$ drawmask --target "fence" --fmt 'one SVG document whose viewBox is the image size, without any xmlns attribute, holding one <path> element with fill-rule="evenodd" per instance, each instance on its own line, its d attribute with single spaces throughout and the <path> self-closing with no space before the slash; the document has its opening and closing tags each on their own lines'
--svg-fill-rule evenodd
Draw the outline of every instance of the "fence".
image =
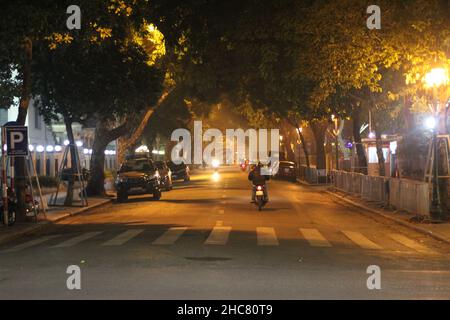
<svg viewBox="0 0 450 320">
<path fill-rule="evenodd" d="M 364 174 L 339 171 L 332 171 L 332 182 L 334 187 L 339 190 L 357 195 L 365 200 L 372 201 L 386 205 L 390 205 L 398 209 L 404 210 L 422 215 L 429 215 L 430 200 L 429 187 L 428 183 L 411 180 L 374 176 L 362 175 Z"/>
<path fill-rule="evenodd" d="M 303 166 L 299 166 L 299 178 L 311 184 L 318 184 L 319 182 L 318 171 L 316 168 L 312 167 Z"/>
</svg>

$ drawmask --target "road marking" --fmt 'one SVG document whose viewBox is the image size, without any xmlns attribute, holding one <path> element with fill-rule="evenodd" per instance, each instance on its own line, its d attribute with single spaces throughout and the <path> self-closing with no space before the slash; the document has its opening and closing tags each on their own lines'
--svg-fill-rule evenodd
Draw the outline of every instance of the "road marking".
<svg viewBox="0 0 450 320">
<path fill-rule="evenodd" d="M 346 236 L 352 241 L 362 248 L 367 249 L 380 250 L 383 248 L 378 245 L 367 238 L 362 234 L 358 232 L 348 231 L 342 231 L 342 233 Z"/>
<path fill-rule="evenodd" d="M 137 236 L 142 233 L 145 229 L 131 229 L 122 233 L 110 240 L 103 243 L 102 246 L 117 246 L 122 245 Z"/>
<path fill-rule="evenodd" d="M 390 234 L 389 236 L 395 241 L 401 244 L 418 252 L 435 254 L 437 253 L 415 241 L 407 237 L 400 234 Z"/>
<path fill-rule="evenodd" d="M 96 236 L 102 233 L 103 232 L 99 231 L 97 232 L 90 232 L 84 233 L 80 235 L 67 240 L 59 244 L 52 246 L 52 248 L 64 248 L 71 247 L 83 241 L 87 240 Z"/>
<path fill-rule="evenodd" d="M 59 236 L 61 235 L 52 235 L 50 236 L 44 236 L 37 239 L 26 242 L 18 245 L 6 250 L 2 251 L 2 253 L 8 253 L 17 252 L 24 249 L 37 245 L 50 240 Z"/>
<path fill-rule="evenodd" d="M 257 239 L 258 245 L 263 246 L 275 246 L 279 245 L 279 244 L 274 228 L 264 227 L 258 227 L 256 228 L 257 234 Z"/>
<path fill-rule="evenodd" d="M 211 232 L 208 238 L 205 242 L 206 245 L 224 245 L 227 243 L 231 229 L 231 227 L 224 227 L 223 225 L 223 221 L 218 221 L 216 225 Z"/>
<path fill-rule="evenodd" d="M 158 245 L 169 245 L 174 244 L 177 239 L 187 230 L 187 227 L 174 227 L 170 228 L 162 235 L 154 241 L 153 240 L 153 244 Z"/>
<path fill-rule="evenodd" d="M 304 238 L 308 241 L 311 246 L 318 247 L 331 247 L 331 245 L 322 235 L 317 229 L 303 228 L 299 228 L 300 232 L 303 234 Z"/>
</svg>

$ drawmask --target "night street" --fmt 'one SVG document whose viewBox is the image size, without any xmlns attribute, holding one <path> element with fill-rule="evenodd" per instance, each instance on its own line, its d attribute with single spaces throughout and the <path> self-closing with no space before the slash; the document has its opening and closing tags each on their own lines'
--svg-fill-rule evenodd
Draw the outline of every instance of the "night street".
<svg viewBox="0 0 450 320">
<path fill-rule="evenodd" d="M 260 212 L 250 202 L 250 188 L 247 175 L 236 166 L 220 167 L 218 181 L 212 181 L 212 170 L 195 170 L 190 182 L 177 182 L 172 191 L 163 193 L 161 200 L 155 201 L 146 196 L 131 197 L 126 203 L 113 203 L 79 216 L 64 220 L 40 232 L 10 243 L 0 246 L 0 299 L 86 298 L 165 299 L 314 299 L 318 298 L 405 299 L 448 299 L 450 295 L 450 247 L 434 239 L 346 205 L 323 191 L 326 187 L 310 187 L 283 181 L 269 181 L 270 203 Z M 68 290 L 66 286 L 66 270 L 69 265 L 78 265 L 81 269 L 81 290 Z M 381 290 L 368 290 L 366 283 L 369 276 L 365 271 L 370 264 L 381 267 Z"/>
</svg>

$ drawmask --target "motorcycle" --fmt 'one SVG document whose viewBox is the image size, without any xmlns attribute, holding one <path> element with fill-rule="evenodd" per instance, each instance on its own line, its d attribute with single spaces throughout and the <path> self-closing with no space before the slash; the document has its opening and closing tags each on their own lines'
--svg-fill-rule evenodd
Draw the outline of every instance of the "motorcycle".
<svg viewBox="0 0 450 320">
<path fill-rule="evenodd" d="M 40 210 L 39 202 L 33 199 L 32 195 L 28 194 L 26 194 L 25 199 L 25 206 L 26 214 L 27 216 L 31 216 L 35 214 L 35 212 L 39 212 Z"/>
<path fill-rule="evenodd" d="M 256 185 L 255 188 L 256 188 L 255 197 L 255 204 L 258 208 L 258 209 L 260 212 L 265 205 L 268 202 L 266 197 L 265 196 L 265 185 Z"/>
</svg>

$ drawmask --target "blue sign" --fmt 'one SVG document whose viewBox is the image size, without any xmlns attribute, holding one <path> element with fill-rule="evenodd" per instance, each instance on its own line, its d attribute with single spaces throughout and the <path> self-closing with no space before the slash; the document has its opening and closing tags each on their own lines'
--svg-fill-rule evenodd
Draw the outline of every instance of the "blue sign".
<svg viewBox="0 0 450 320">
<path fill-rule="evenodd" d="M 27 156 L 29 151 L 28 146 L 28 131 L 26 126 L 5 126 L 6 143 L 7 151 L 7 156 Z"/>
</svg>

